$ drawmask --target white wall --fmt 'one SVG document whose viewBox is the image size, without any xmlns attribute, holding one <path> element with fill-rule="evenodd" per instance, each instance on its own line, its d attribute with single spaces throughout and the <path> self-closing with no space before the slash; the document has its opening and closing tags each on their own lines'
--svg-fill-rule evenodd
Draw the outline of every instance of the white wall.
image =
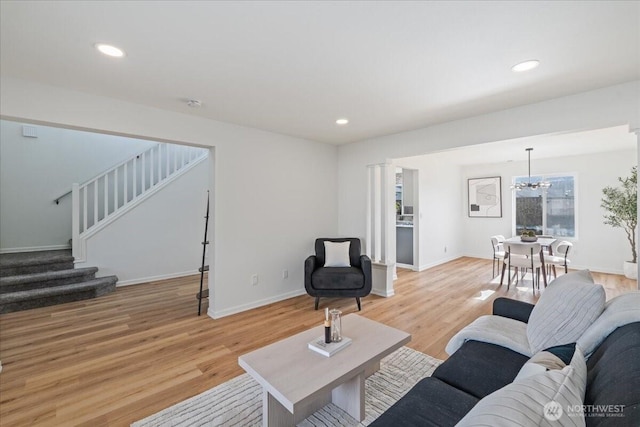
<svg viewBox="0 0 640 427">
<path fill-rule="evenodd" d="M 461 243 L 460 212 L 460 207 L 463 202 L 459 184 L 460 176 L 460 168 L 442 161 L 442 156 L 438 154 L 398 159 L 394 160 L 394 165 L 418 170 L 418 217 L 414 216 L 414 224 L 418 222 L 418 245 L 419 269 L 422 270 L 464 255 L 464 249 Z"/>
<path fill-rule="evenodd" d="M 17 118 L 164 141 L 215 147 L 215 174 L 213 182 L 215 201 L 212 215 L 214 223 L 210 240 L 214 240 L 212 271 L 210 275 L 210 316 L 220 316 L 303 293 L 303 261 L 313 250 L 315 237 L 337 235 L 337 148 L 333 146 L 201 118 L 196 116 L 151 108 L 108 98 L 15 79 L 1 78 L 0 108 L 4 118 Z M 249 281 L 252 274 L 259 274 L 259 284 L 253 287 Z M 282 269 L 289 269 L 289 279 L 282 279 Z"/>
<path fill-rule="evenodd" d="M 64 197 L 57 206 L 53 200 L 70 190 L 73 183 L 83 183 L 121 161 L 152 146 L 153 142 L 43 126 L 35 126 L 38 138 L 22 137 L 22 123 L 0 120 L 0 250 L 7 252 L 19 250 L 65 248 L 71 236 L 71 196 Z"/>
<path fill-rule="evenodd" d="M 624 231 L 603 224 L 602 220 L 604 212 L 600 205 L 602 194 L 601 189 L 608 185 L 618 186 L 617 176 L 626 176 L 630 173 L 631 167 L 637 165 L 637 150 L 631 150 L 566 157 L 539 159 L 534 160 L 536 174 L 576 173 L 577 207 L 577 237 L 566 239 L 574 244 L 569 257 L 572 262 L 572 268 L 588 268 L 594 271 L 623 274 L 622 263 L 631 257 L 631 252 Z M 527 161 L 465 166 L 458 183 L 465 193 L 465 207 L 467 202 L 466 183 L 468 178 L 491 176 L 502 176 L 502 196 L 503 218 L 469 218 L 465 212 L 462 216 L 462 228 L 464 232 L 465 255 L 484 258 L 492 258 L 492 252 L 489 237 L 496 234 L 501 234 L 508 237 L 512 236 L 513 200 L 513 193 L 510 187 L 513 177 L 527 175 L 527 163 Z"/>
</svg>

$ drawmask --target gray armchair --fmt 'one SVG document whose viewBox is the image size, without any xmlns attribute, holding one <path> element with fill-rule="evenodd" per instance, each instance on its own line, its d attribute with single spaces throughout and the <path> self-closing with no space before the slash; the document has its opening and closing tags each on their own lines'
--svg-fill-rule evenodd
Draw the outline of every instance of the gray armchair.
<svg viewBox="0 0 640 427">
<path fill-rule="evenodd" d="M 361 254 L 361 241 L 357 238 L 320 238 L 315 241 L 315 254 L 308 257 L 305 261 L 305 289 L 310 296 L 315 297 L 315 307 L 317 311 L 320 297 L 355 297 L 357 302 L 358 310 L 362 310 L 360 298 L 366 296 L 371 292 L 372 282 L 371 261 L 369 257 Z M 349 253 L 350 267 L 325 267 L 325 241 L 336 242 L 350 242 Z"/>
</svg>

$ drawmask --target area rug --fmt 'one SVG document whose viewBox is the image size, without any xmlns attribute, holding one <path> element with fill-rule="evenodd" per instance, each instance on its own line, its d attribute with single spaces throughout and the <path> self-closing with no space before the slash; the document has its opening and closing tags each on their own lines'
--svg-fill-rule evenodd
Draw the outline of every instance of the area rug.
<svg viewBox="0 0 640 427">
<path fill-rule="evenodd" d="M 262 387 L 247 374 L 243 374 L 212 389 L 177 404 L 132 424 L 132 427 L 180 426 L 184 427 L 201 426 L 262 426 Z M 405 394 L 421 379 L 430 375 L 442 361 L 407 347 L 403 347 L 381 360 L 380 370 L 366 379 L 365 388 L 366 416 L 364 422 L 358 422 L 335 405 L 329 404 L 312 415 L 298 425 L 303 427 L 318 426 L 365 426 L 369 424 Z"/>
</svg>

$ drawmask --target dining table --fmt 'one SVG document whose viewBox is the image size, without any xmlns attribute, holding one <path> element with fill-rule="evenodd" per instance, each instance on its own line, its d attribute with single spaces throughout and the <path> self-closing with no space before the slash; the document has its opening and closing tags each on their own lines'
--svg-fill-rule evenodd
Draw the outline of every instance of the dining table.
<svg viewBox="0 0 640 427">
<path fill-rule="evenodd" d="M 520 236 L 515 236 L 505 240 L 504 244 L 510 243 L 511 244 L 517 244 L 527 246 L 531 246 L 535 244 L 540 244 L 541 247 L 540 258 L 542 264 L 541 268 L 543 277 L 543 282 L 545 287 L 547 287 L 547 276 L 545 263 L 544 258 L 544 249 L 546 248 L 549 255 L 553 255 L 552 245 L 558 240 L 552 237 L 538 237 L 536 241 L 532 242 L 526 241 L 522 241 Z"/>
</svg>

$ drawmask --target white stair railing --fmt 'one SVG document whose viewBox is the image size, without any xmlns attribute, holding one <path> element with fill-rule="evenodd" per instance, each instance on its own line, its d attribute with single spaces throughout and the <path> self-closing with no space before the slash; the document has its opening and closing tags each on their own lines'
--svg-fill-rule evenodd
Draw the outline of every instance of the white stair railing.
<svg viewBox="0 0 640 427">
<path fill-rule="evenodd" d="M 126 160 L 84 183 L 72 185 L 72 252 L 77 263 L 85 260 L 86 239 L 120 216 L 172 180 L 185 172 L 207 157 L 208 150 L 195 147 L 162 143 L 158 144 Z"/>
</svg>

